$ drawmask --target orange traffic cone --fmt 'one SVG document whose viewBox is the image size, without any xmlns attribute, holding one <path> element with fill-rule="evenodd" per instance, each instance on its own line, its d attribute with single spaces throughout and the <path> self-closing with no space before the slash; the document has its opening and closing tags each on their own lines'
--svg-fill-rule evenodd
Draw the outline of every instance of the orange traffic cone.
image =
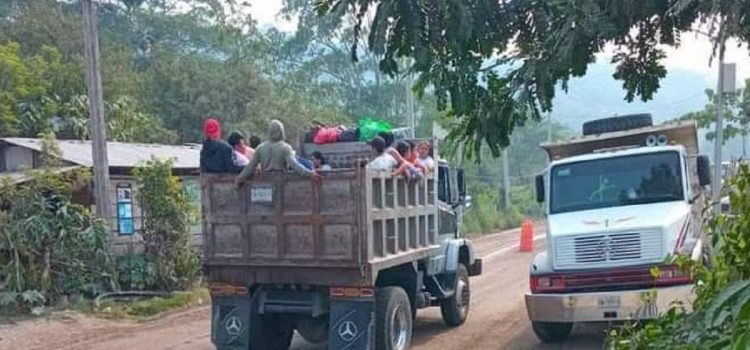
<svg viewBox="0 0 750 350">
<path fill-rule="evenodd" d="M 525 219 L 521 226 L 520 249 L 520 251 L 524 252 L 528 252 L 533 251 L 533 225 L 530 219 Z"/>
</svg>

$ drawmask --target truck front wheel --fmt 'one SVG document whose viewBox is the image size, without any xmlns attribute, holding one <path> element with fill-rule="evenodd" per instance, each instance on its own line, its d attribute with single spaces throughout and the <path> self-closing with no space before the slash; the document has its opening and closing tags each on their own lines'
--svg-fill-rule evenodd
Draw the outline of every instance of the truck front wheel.
<svg viewBox="0 0 750 350">
<path fill-rule="evenodd" d="M 467 269 L 463 264 L 459 264 L 456 271 L 457 275 L 453 291 L 455 291 L 453 296 L 449 298 L 441 300 L 441 311 L 442 317 L 447 326 L 453 327 L 458 326 L 464 323 L 468 315 L 471 297 L 470 288 L 469 277 Z"/>
<path fill-rule="evenodd" d="M 567 340 L 572 330 L 572 323 L 539 322 L 532 321 L 532 329 L 539 339 L 546 343 L 558 343 Z"/>
<path fill-rule="evenodd" d="M 409 348 L 412 336 L 412 314 L 409 299 L 405 291 L 399 287 L 385 287 L 377 290 L 376 295 L 376 350 L 404 350 Z"/>
</svg>

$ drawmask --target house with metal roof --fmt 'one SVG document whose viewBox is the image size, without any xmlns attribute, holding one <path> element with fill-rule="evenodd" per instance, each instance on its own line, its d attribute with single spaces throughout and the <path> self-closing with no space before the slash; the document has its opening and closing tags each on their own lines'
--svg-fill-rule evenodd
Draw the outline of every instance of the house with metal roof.
<svg viewBox="0 0 750 350">
<path fill-rule="evenodd" d="M 137 189 L 131 170 L 154 158 L 165 160 L 170 159 L 173 163 L 173 174 L 179 177 L 196 208 L 196 215 L 191 215 L 191 231 L 196 245 L 202 244 L 200 216 L 199 166 L 200 152 L 200 145 L 186 145 L 182 146 L 115 142 L 107 142 L 110 177 L 109 191 L 113 215 L 109 220 L 116 253 L 136 252 L 142 248 L 140 232 L 142 225 L 142 216 L 136 193 Z M 34 178 L 30 171 L 42 166 L 42 139 L 28 138 L 8 138 L 0 138 L 0 183 L 20 184 Z M 62 154 L 62 166 L 54 171 L 65 172 L 79 167 L 91 168 L 93 164 L 91 145 L 91 141 L 69 140 L 58 140 L 57 144 Z M 80 204 L 90 206 L 94 205 L 91 187 L 87 186 L 74 194 L 74 200 Z"/>
</svg>

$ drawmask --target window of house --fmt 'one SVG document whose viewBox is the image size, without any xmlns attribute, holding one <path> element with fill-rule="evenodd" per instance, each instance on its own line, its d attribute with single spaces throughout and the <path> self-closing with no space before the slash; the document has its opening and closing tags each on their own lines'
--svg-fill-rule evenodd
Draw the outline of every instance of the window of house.
<svg viewBox="0 0 750 350">
<path fill-rule="evenodd" d="M 134 232 L 133 205 L 133 197 L 132 188 L 129 183 L 118 183 L 116 189 L 117 187 L 117 222 L 118 234 L 123 235 L 132 235 Z"/>
</svg>

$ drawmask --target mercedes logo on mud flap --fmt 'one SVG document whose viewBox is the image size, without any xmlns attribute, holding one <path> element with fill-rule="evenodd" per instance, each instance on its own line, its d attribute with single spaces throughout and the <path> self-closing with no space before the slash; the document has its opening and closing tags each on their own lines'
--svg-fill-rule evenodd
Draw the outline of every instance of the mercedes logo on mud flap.
<svg viewBox="0 0 750 350">
<path fill-rule="evenodd" d="M 230 316 L 225 322 L 225 329 L 228 335 L 232 336 L 236 336 L 240 334 L 242 331 L 243 326 L 242 322 L 240 318 L 236 316 Z"/>
<path fill-rule="evenodd" d="M 357 336 L 358 332 L 357 326 L 354 322 L 350 321 L 344 321 L 339 325 L 338 330 L 338 334 L 341 339 L 347 342 L 351 342 Z"/>
</svg>

